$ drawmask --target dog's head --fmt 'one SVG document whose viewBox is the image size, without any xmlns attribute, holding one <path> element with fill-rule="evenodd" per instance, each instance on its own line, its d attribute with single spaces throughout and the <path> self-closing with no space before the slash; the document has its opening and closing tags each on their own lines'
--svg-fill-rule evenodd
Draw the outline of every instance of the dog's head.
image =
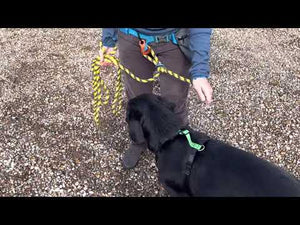
<svg viewBox="0 0 300 225">
<path fill-rule="evenodd" d="M 126 116 L 126 121 L 128 124 L 130 137 L 132 141 L 138 144 L 146 142 L 148 145 L 149 150 L 154 151 L 154 152 L 158 151 L 162 144 L 176 136 L 178 131 L 181 127 L 181 122 L 178 116 L 174 112 L 175 104 L 166 100 L 160 96 L 152 94 L 144 94 L 132 99 L 128 101 Z"/>
</svg>

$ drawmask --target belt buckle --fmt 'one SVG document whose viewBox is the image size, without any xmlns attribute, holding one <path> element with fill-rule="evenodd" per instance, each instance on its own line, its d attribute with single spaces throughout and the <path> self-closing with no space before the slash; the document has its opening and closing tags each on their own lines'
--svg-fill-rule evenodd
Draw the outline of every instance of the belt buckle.
<svg viewBox="0 0 300 225">
<path fill-rule="evenodd" d="M 155 42 L 160 43 L 164 43 L 169 41 L 169 37 L 167 36 L 155 36 Z"/>
</svg>

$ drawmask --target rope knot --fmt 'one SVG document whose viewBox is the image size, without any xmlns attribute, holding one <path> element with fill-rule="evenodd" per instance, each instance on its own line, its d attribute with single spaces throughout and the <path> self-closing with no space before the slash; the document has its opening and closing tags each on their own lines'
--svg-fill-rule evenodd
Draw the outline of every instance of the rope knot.
<svg viewBox="0 0 300 225">
<path fill-rule="evenodd" d="M 164 66 L 160 61 L 155 65 L 157 69 L 159 67 L 164 67 Z"/>
</svg>

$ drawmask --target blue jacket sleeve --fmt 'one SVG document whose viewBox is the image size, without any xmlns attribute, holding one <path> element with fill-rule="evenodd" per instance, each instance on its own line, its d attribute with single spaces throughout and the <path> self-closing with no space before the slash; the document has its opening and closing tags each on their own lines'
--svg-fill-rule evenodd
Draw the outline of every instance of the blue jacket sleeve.
<svg viewBox="0 0 300 225">
<path fill-rule="evenodd" d="M 102 40 L 103 46 L 108 47 L 115 47 L 117 40 L 117 34 L 118 28 L 102 28 Z"/>
<path fill-rule="evenodd" d="M 209 63 L 210 55 L 210 39 L 212 31 L 212 29 L 210 28 L 190 28 L 190 49 L 192 52 L 192 65 L 189 71 L 193 79 L 201 77 L 209 77 L 210 71 Z"/>
</svg>

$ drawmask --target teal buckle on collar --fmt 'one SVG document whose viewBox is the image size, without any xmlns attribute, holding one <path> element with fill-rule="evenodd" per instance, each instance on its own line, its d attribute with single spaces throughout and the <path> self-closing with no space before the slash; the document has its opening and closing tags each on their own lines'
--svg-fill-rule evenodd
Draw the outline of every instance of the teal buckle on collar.
<svg viewBox="0 0 300 225">
<path fill-rule="evenodd" d="M 191 138 L 190 134 L 188 130 L 180 130 L 179 129 L 178 134 L 182 135 L 186 135 L 185 136 L 187 139 L 190 146 L 191 147 L 197 150 L 198 151 L 203 151 L 205 148 L 205 146 L 197 143 L 194 143 L 191 139 Z"/>
</svg>

